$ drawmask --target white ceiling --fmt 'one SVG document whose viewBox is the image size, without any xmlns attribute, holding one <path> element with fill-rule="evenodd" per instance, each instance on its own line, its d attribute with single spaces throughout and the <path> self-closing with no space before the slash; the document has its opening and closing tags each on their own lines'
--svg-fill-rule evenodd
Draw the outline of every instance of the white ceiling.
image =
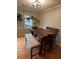
<svg viewBox="0 0 79 59">
<path fill-rule="evenodd" d="M 61 4 L 61 0 L 39 0 L 41 3 L 41 7 L 39 8 L 33 8 L 32 3 L 34 0 L 17 0 L 17 11 L 22 12 L 40 12 L 45 10 L 45 9 L 49 8 L 53 7 L 52 8 L 60 4 Z"/>
</svg>

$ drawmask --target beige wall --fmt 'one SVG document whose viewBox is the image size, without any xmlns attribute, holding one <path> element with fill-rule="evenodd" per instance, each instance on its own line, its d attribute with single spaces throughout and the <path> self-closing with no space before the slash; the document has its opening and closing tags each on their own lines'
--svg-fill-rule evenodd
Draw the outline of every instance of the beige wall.
<svg viewBox="0 0 79 59">
<path fill-rule="evenodd" d="M 42 28 L 46 28 L 46 26 L 57 28 L 60 30 L 61 30 L 61 7 L 59 6 L 54 9 L 51 9 L 42 13 L 41 15 L 40 13 L 40 27 Z M 61 42 L 61 34 L 59 33 L 57 37 L 57 41 L 56 41 L 60 46 Z"/>
<path fill-rule="evenodd" d="M 47 11 L 41 14 L 40 17 L 40 27 L 45 28 L 47 26 L 53 27 L 61 29 L 61 9 L 62 8 L 58 7 L 52 10 Z"/>
</svg>

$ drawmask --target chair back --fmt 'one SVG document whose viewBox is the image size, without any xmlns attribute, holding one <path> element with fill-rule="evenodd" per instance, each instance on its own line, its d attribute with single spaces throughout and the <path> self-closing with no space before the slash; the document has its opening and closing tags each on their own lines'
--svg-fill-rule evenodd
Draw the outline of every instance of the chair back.
<svg viewBox="0 0 79 59">
<path fill-rule="evenodd" d="M 48 49 L 50 44 L 50 39 L 49 41 L 48 36 L 46 36 L 42 38 L 41 41 L 41 45 L 42 49 Z"/>
</svg>

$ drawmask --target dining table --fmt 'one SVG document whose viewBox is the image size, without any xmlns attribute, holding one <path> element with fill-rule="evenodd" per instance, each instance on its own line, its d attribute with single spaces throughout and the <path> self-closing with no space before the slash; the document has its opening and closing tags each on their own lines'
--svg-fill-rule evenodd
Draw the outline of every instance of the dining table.
<svg viewBox="0 0 79 59">
<path fill-rule="evenodd" d="M 37 28 L 32 30 L 37 34 L 38 38 L 38 40 L 41 44 L 40 49 L 40 54 L 42 54 L 42 48 L 43 50 L 42 46 L 42 42 L 43 42 L 42 38 L 47 37 L 48 39 L 48 35 L 53 35 L 54 33 L 42 28 Z M 48 40 L 52 42 L 52 38 L 51 40 Z M 46 39 L 43 40 L 46 41 Z M 51 43 L 50 43 L 51 45 L 53 44 Z M 51 49 L 53 48 L 51 47 L 50 45 Z"/>
<path fill-rule="evenodd" d="M 37 34 L 39 38 L 42 38 L 48 35 L 54 34 L 54 33 L 42 28 L 36 28 L 38 29 L 33 29 L 33 31 Z"/>
</svg>

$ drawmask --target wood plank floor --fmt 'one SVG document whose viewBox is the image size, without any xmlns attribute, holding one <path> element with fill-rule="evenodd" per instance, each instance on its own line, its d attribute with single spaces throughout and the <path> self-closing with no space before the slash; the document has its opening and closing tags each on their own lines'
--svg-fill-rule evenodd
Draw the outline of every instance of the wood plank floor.
<svg viewBox="0 0 79 59">
<path fill-rule="evenodd" d="M 17 42 L 17 59 L 28 59 L 26 56 L 26 51 L 27 51 L 25 47 L 25 42 L 24 37 L 18 37 Z M 56 44 L 53 48 L 53 50 L 49 53 L 46 54 L 46 56 L 38 56 L 33 59 L 61 59 L 61 48 L 57 45 Z"/>
</svg>

